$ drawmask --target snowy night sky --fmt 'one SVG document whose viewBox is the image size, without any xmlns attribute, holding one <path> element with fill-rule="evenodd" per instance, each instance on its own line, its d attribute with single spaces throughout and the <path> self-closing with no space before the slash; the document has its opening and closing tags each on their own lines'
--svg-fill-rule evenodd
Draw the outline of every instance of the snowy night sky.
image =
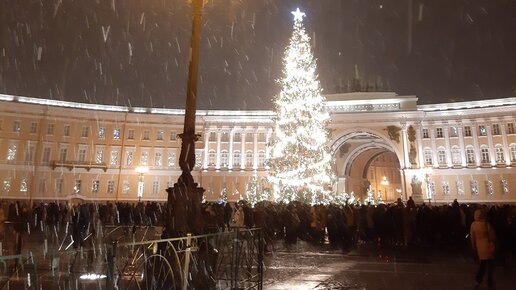
<svg viewBox="0 0 516 290">
<path fill-rule="evenodd" d="M 353 79 L 356 64 L 363 79 L 370 82 L 380 81 L 399 94 L 416 94 L 420 99 L 419 104 L 512 97 L 516 95 L 516 0 L 220 0 L 209 0 L 203 12 L 198 91 L 198 109 L 272 109 L 272 99 L 280 90 L 276 82 L 282 75 L 283 52 L 292 32 L 292 10 L 299 6 L 307 15 L 305 25 L 311 37 L 321 83 L 325 93 L 343 92 L 343 87 Z M 152 107 L 183 108 L 185 103 L 191 23 L 191 8 L 187 0 L 1 0 L 0 5 L 0 93 L 82 102 Z"/>
</svg>

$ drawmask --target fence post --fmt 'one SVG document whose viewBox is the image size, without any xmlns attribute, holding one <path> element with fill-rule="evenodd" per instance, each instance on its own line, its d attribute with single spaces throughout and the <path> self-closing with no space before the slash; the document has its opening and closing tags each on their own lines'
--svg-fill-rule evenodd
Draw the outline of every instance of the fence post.
<svg viewBox="0 0 516 290">
<path fill-rule="evenodd" d="M 107 273 L 106 286 L 106 290 L 113 290 L 114 288 L 115 275 L 114 274 L 114 264 L 116 256 L 117 244 L 115 240 L 112 244 L 112 246 L 108 248 L 107 259 Z"/>
<path fill-rule="evenodd" d="M 191 251 L 191 233 L 188 233 L 187 236 L 185 254 L 185 259 L 183 271 L 183 281 L 182 288 L 183 290 L 187 290 L 188 289 L 188 285 L 189 267 Z"/>
</svg>

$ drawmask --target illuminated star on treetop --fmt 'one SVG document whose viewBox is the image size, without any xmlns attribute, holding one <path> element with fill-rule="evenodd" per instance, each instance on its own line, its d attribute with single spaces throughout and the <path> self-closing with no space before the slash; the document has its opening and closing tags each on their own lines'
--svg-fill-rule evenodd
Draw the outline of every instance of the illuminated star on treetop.
<svg viewBox="0 0 516 290">
<path fill-rule="evenodd" d="M 302 21 L 304 16 L 305 16 L 305 13 L 301 12 L 299 8 L 296 9 L 298 10 L 290 12 L 294 15 L 294 20 L 297 21 L 297 20 Z"/>
</svg>

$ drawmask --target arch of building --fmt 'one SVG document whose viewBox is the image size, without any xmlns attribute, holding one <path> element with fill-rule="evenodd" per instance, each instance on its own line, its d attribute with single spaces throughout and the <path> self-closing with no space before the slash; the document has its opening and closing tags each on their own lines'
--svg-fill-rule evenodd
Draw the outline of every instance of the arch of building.
<svg viewBox="0 0 516 290">
<path fill-rule="evenodd" d="M 354 193 L 355 196 L 363 200 L 366 196 L 368 188 L 373 183 L 371 179 L 376 179 L 378 172 L 374 172 L 371 178 L 368 173 L 376 158 L 384 153 L 389 152 L 395 155 L 398 163 L 396 167 L 398 171 L 403 165 L 399 164 L 401 153 L 392 141 L 376 130 L 365 128 L 355 128 L 338 133 L 340 134 L 332 140 L 331 153 L 335 161 L 335 172 L 338 179 L 336 188 L 338 193 Z"/>
</svg>

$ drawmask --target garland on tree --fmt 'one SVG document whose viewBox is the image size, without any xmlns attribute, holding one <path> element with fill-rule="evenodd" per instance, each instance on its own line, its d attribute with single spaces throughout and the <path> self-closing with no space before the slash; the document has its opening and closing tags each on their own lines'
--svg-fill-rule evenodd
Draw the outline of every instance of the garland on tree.
<svg viewBox="0 0 516 290">
<path fill-rule="evenodd" d="M 304 14 L 298 9 L 293 13 L 294 17 L 293 32 L 284 56 L 284 77 L 278 82 L 282 85 L 282 90 L 275 100 L 275 133 L 271 139 L 271 156 L 267 162 L 270 167 L 269 180 L 273 186 L 274 194 L 278 201 L 287 203 L 295 200 L 313 204 L 326 204 L 330 202 L 333 176 L 331 168 L 332 159 L 327 146 L 329 115 L 325 108 L 325 101 L 316 72 L 316 62 L 313 56 L 310 45 L 310 39 L 304 29 L 303 20 Z"/>
</svg>

